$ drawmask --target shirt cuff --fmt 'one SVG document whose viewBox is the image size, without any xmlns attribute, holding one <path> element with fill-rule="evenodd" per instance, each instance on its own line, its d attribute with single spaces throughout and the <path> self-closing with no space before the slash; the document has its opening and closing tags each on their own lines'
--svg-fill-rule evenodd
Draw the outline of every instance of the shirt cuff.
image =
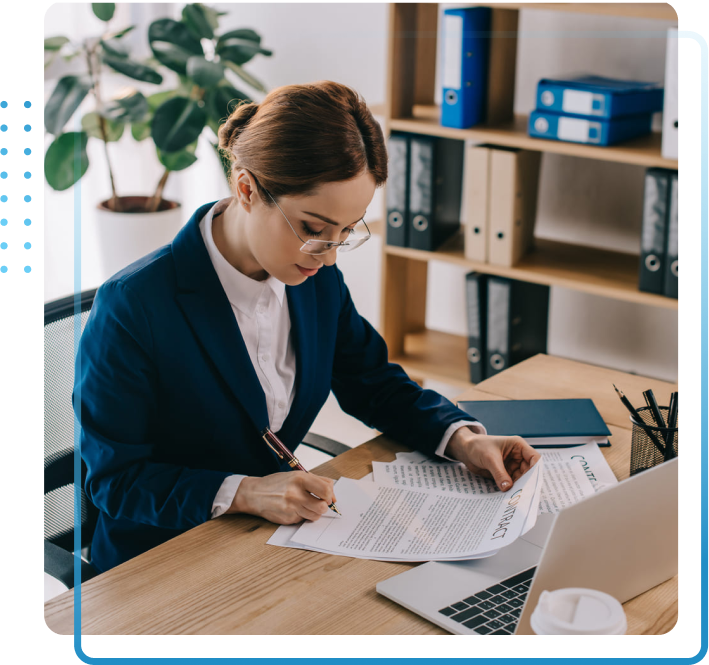
<svg viewBox="0 0 709 665">
<path fill-rule="evenodd" d="M 238 489 L 241 482 L 246 476 L 238 474 L 234 474 L 225 478 L 220 487 L 213 502 L 211 514 L 211 520 L 225 513 L 231 506 Z"/>
<path fill-rule="evenodd" d="M 455 432 L 462 427 L 467 426 L 476 434 L 487 434 L 487 430 L 483 424 L 479 422 L 467 421 L 457 421 L 449 426 L 449 427 L 444 434 L 441 442 L 435 452 L 435 454 L 445 459 L 452 461 L 459 461 L 445 455 L 444 453 L 450 439 Z"/>
</svg>

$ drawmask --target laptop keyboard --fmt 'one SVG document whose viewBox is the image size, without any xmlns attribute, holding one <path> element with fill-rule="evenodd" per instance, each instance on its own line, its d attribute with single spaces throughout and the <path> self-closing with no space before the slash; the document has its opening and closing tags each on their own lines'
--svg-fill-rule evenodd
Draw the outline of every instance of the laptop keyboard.
<svg viewBox="0 0 709 665">
<path fill-rule="evenodd" d="M 506 635 L 513 634 L 521 613 L 536 567 L 534 567 L 515 575 L 473 595 L 440 610 L 439 612 L 457 622 L 479 634 Z"/>
</svg>

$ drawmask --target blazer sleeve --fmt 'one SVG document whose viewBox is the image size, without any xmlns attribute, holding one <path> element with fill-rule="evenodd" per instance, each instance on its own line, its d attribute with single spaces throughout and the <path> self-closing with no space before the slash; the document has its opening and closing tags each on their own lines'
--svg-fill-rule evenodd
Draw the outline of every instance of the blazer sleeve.
<svg viewBox="0 0 709 665">
<path fill-rule="evenodd" d="M 140 300 L 132 289 L 120 280 L 105 283 L 98 291 L 78 349 L 72 404 L 81 428 L 81 454 L 87 466 L 85 492 L 94 505 L 114 519 L 126 519 L 169 529 L 189 529 L 210 519 L 214 499 L 223 481 L 230 473 L 184 467 L 156 460 L 154 434 L 158 399 L 157 380 L 150 327 Z"/>
<path fill-rule="evenodd" d="M 403 444 L 433 456 L 450 424 L 461 420 L 476 421 L 435 391 L 423 389 L 408 377 L 400 365 L 388 362 L 388 351 L 384 340 L 368 322 L 358 314 L 340 270 L 335 266 L 341 298 L 333 371 L 332 390 L 344 411 Z"/>
</svg>

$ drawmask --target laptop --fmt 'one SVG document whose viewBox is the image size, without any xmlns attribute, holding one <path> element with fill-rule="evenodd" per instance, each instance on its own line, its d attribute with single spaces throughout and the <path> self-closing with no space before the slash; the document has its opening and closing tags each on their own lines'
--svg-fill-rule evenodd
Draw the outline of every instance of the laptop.
<svg viewBox="0 0 709 665">
<path fill-rule="evenodd" d="M 531 530 L 490 558 L 457 562 L 428 562 L 377 584 L 378 592 L 452 633 L 471 635 L 532 634 L 530 618 L 542 591 L 573 587 L 591 588 L 608 593 L 623 603 L 676 575 L 678 568 L 678 462 L 677 457 L 640 473 L 579 502 L 556 514 L 541 514 Z"/>
</svg>

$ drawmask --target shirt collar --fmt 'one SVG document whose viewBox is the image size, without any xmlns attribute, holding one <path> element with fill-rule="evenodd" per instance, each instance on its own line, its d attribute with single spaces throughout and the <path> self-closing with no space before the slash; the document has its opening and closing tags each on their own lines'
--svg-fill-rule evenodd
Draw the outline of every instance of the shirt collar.
<svg viewBox="0 0 709 665">
<path fill-rule="evenodd" d="M 200 222 L 200 230 L 207 250 L 218 277 L 231 304 L 248 316 L 252 316 L 258 301 L 266 287 L 270 289 L 276 297 L 280 306 L 282 306 L 285 292 L 285 284 L 271 275 L 264 281 L 257 281 L 243 274 L 230 264 L 219 251 L 213 239 L 212 229 L 213 213 L 219 201 L 206 214 Z"/>
</svg>

